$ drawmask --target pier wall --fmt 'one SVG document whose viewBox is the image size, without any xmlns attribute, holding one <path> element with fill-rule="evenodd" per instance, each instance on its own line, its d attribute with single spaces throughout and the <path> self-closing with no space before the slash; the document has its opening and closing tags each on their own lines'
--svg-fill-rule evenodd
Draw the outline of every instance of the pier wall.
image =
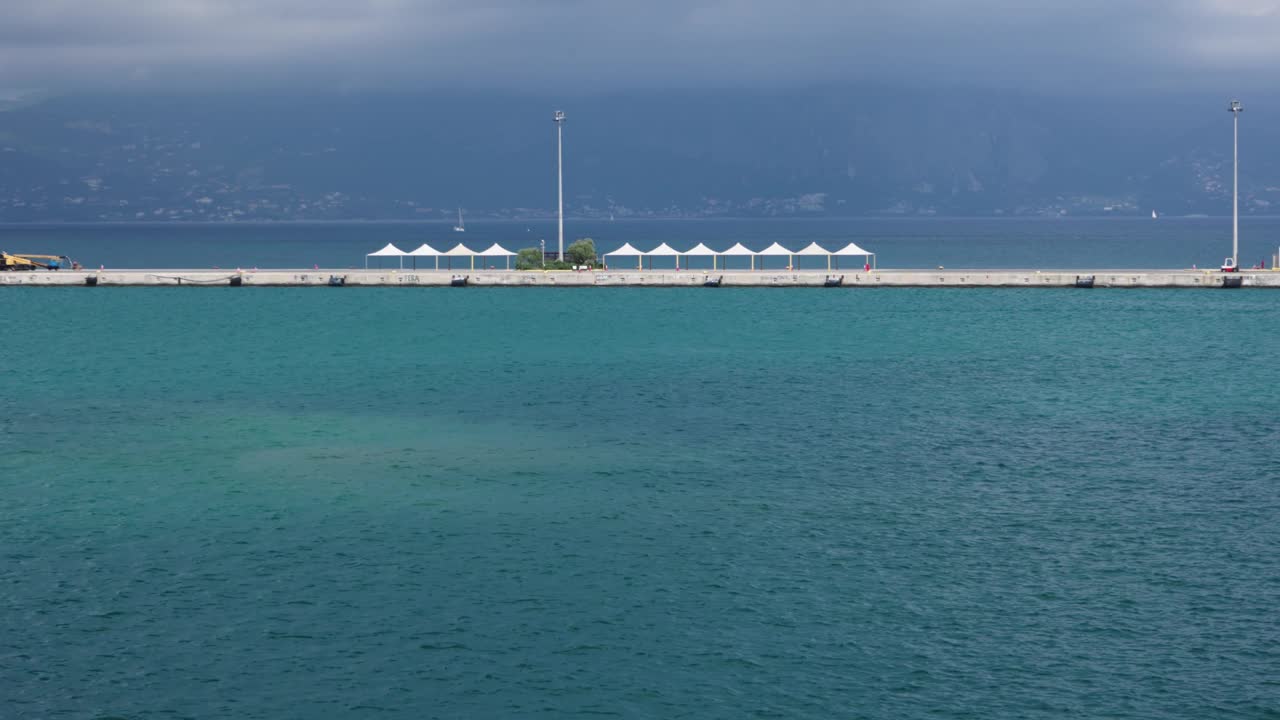
<svg viewBox="0 0 1280 720">
<path fill-rule="evenodd" d="M 888 287 L 1074 287 L 1078 278 L 1093 276 L 1095 288 L 1223 288 L 1224 278 L 1238 278 L 1243 288 L 1280 288 L 1280 271 L 1245 271 L 1230 274 L 1204 270 L 961 270 L 790 271 L 598 271 L 594 272 L 384 270 L 279 270 L 135 269 L 105 270 L 0 272 L 0 286 L 174 286 L 197 287 L 239 286 L 314 286 L 318 287 L 405 286 L 449 286 L 460 280 L 473 287 L 696 287 L 717 280 L 721 287 L 821 287 L 836 279 L 845 288 Z"/>
</svg>

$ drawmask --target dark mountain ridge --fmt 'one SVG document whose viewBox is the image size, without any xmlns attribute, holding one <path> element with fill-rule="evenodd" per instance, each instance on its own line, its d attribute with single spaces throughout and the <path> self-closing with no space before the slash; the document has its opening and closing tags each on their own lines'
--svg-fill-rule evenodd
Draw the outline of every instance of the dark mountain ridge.
<svg viewBox="0 0 1280 720">
<path fill-rule="evenodd" d="M 572 214 L 604 216 L 999 215 L 1218 214 L 1229 212 L 1231 128 L 1225 97 L 1057 98 L 1016 93 L 825 87 L 784 91 L 651 91 L 558 100 L 520 95 L 359 93 L 66 96 L 15 104 L 0 114 L 0 221 L 435 219 L 464 207 L 471 216 L 526 217 L 550 214 L 555 208 L 555 139 L 551 110 L 568 111 L 565 139 L 566 208 Z M 1280 204 L 1280 126 L 1267 122 L 1280 105 L 1265 99 L 1249 103 L 1242 119 L 1242 213 L 1267 214 Z"/>
</svg>

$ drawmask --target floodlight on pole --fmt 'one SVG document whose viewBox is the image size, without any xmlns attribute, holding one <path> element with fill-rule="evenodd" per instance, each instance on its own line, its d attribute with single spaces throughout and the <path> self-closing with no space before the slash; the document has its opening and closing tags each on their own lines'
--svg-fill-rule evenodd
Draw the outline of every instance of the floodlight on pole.
<svg viewBox="0 0 1280 720">
<path fill-rule="evenodd" d="M 562 146 L 563 126 L 566 120 L 566 114 L 562 111 L 556 110 L 553 119 L 557 127 L 557 158 L 558 180 L 558 252 L 557 259 L 562 261 L 564 257 L 564 217 L 563 194 L 563 163 Z"/>
<path fill-rule="evenodd" d="M 1238 246 L 1238 124 L 1239 114 L 1244 110 L 1241 102 L 1237 100 L 1231 100 L 1228 109 L 1233 115 L 1233 244 L 1232 265 L 1234 269 L 1239 269 Z"/>
</svg>

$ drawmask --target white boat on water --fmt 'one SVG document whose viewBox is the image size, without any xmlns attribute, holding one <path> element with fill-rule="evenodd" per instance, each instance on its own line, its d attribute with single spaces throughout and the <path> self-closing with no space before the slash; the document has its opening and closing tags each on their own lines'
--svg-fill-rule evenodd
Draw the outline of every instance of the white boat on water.
<svg viewBox="0 0 1280 720">
<path fill-rule="evenodd" d="M 463 220 L 463 216 L 460 206 L 458 209 L 458 223 L 452 228 L 456 232 L 465 232 L 466 230 L 465 225 Z"/>
<path fill-rule="evenodd" d="M 1152 219 L 1158 219 L 1158 215 L 1156 211 L 1154 210 L 1153 209 L 1151 215 Z"/>
</svg>

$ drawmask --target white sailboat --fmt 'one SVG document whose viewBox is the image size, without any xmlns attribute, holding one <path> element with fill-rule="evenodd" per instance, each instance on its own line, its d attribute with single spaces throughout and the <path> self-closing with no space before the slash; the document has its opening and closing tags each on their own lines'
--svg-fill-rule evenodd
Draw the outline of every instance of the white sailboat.
<svg viewBox="0 0 1280 720">
<path fill-rule="evenodd" d="M 458 209 L 458 223 L 452 228 L 456 232 L 465 232 L 466 230 L 465 225 L 463 220 L 463 216 L 460 206 Z"/>
<path fill-rule="evenodd" d="M 1154 210 L 1153 209 L 1151 215 L 1152 219 L 1158 219 L 1158 215 L 1156 211 Z"/>
</svg>

